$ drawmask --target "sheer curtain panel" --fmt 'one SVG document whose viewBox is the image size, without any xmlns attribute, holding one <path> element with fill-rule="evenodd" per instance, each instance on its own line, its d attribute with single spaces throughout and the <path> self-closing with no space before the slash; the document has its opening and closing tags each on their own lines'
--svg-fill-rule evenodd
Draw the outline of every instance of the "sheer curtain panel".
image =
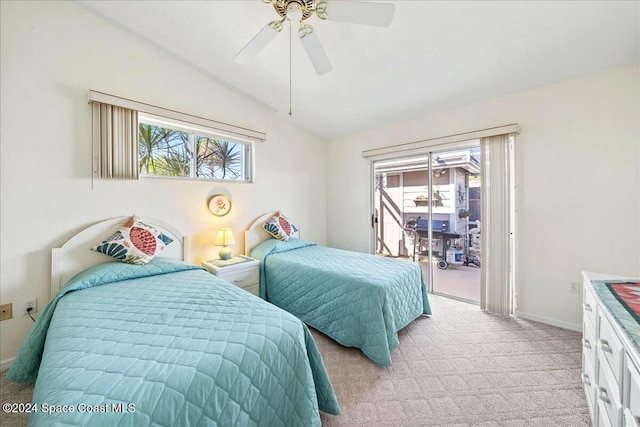
<svg viewBox="0 0 640 427">
<path fill-rule="evenodd" d="M 138 111 L 112 105 L 97 102 L 93 102 L 93 128 L 94 160 L 98 160 L 94 170 L 100 178 L 113 179 L 126 179 L 135 180 L 139 179 L 138 158 Z"/>
<path fill-rule="evenodd" d="M 481 139 L 481 172 L 482 176 L 481 195 L 481 233 L 482 239 L 481 248 L 482 258 L 481 291 L 481 308 L 485 311 L 505 316 L 512 314 L 513 310 L 514 265 L 514 230 L 513 219 L 514 211 L 513 188 L 513 134 L 502 134 Z"/>
</svg>

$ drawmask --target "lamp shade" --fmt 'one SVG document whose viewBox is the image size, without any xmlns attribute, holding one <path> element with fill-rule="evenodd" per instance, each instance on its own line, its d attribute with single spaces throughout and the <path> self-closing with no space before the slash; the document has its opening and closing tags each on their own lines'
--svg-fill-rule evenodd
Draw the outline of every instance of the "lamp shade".
<svg viewBox="0 0 640 427">
<path fill-rule="evenodd" d="M 235 243 L 234 237 L 231 229 L 225 228 L 224 229 L 220 229 L 217 233 L 215 241 L 215 245 L 217 246 L 221 246 L 234 245 Z"/>
</svg>

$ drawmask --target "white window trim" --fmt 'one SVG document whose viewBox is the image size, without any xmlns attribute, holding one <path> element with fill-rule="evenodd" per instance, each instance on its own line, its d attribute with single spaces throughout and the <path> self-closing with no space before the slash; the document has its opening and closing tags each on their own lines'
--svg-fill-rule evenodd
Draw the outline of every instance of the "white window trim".
<svg viewBox="0 0 640 427">
<path fill-rule="evenodd" d="M 148 124 L 181 131 L 189 134 L 191 148 L 197 148 L 194 139 L 199 136 L 203 136 L 215 139 L 221 139 L 225 141 L 240 144 L 243 148 L 243 161 L 240 167 L 240 175 L 244 176 L 244 179 L 218 179 L 205 177 L 191 176 L 186 177 L 148 174 L 139 174 L 140 178 L 185 180 L 213 182 L 236 183 L 241 184 L 254 182 L 254 162 L 255 142 L 248 140 L 229 136 L 203 127 L 195 126 L 190 123 L 179 122 L 177 119 L 169 119 L 149 114 L 142 113 L 138 115 L 138 123 Z M 191 170 L 197 171 L 197 150 L 195 150 L 191 159 Z"/>
</svg>

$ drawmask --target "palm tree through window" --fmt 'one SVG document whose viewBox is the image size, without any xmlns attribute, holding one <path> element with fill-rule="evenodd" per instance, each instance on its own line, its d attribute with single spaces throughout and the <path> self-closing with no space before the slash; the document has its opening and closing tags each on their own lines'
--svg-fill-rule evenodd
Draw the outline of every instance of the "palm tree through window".
<svg viewBox="0 0 640 427">
<path fill-rule="evenodd" d="M 251 145 L 246 143 L 231 141 L 224 138 L 211 135 L 179 125 L 169 126 L 163 121 L 162 123 L 141 118 L 139 125 L 139 171 L 142 176 L 161 176 L 194 179 L 236 181 L 251 181 L 250 166 Z"/>
</svg>

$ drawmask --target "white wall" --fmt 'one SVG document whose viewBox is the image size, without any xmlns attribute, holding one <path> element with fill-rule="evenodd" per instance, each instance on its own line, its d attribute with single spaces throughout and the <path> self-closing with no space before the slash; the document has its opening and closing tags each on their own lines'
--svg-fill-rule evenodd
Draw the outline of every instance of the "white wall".
<svg viewBox="0 0 640 427">
<path fill-rule="evenodd" d="M 522 128 L 516 142 L 517 220 L 517 276 L 518 310 L 526 316 L 573 328 L 581 328 L 581 293 L 568 293 L 569 282 L 581 280 L 580 271 L 585 270 L 636 276 L 640 276 L 640 89 L 639 69 L 637 64 L 530 90 L 368 131 L 354 136 L 330 141 L 328 152 L 328 222 L 332 226 L 327 241 L 330 246 L 368 252 L 370 239 L 370 216 L 369 163 L 360 154 L 366 149 L 433 138 L 514 123 Z"/>
<path fill-rule="evenodd" d="M 0 361 L 14 356 L 32 324 L 29 318 L 20 314 L 23 299 L 37 296 L 40 312 L 49 298 L 50 266 L 50 249 L 62 244 L 73 234 L 89 224 L 115 216 L 134 214 L 155 217 L 170 223 L 191 237 L 191 261 L 196 262 L 215 256 L 217 248 L 213 246 L 214 231 L 221 227 L 232 227 L 240 243 L 240 231 L 261 213 L 280 208 L 303 225 L 306 238 L 321 243 L 326 241 L 326 146 L 323 140 L 292 126 L 261 105 L 213 81 L 210 77 L 112 25 L 76 4 L 64 2 L 2 2 L 1 7 L 1 126 L 1 229 L 0 300 L 4 303 L 12 302 L 14 318 L 0 323 Z M 267 132 L 268 141 L 256 146 L 255 184 L 227 184 L 144 178 L 137 182 L 97 180 L 91 189 L 91 110 L 86 100 L 89 88 L 165 107 Z M 233 204 L 232 212 L 221 218 L 212 216 L 206 208 L 207 197 L 218 192 L 230 193 Z M 243 247 L 239 244 L 232 249 L 241 254 Z"/>
</svg>

